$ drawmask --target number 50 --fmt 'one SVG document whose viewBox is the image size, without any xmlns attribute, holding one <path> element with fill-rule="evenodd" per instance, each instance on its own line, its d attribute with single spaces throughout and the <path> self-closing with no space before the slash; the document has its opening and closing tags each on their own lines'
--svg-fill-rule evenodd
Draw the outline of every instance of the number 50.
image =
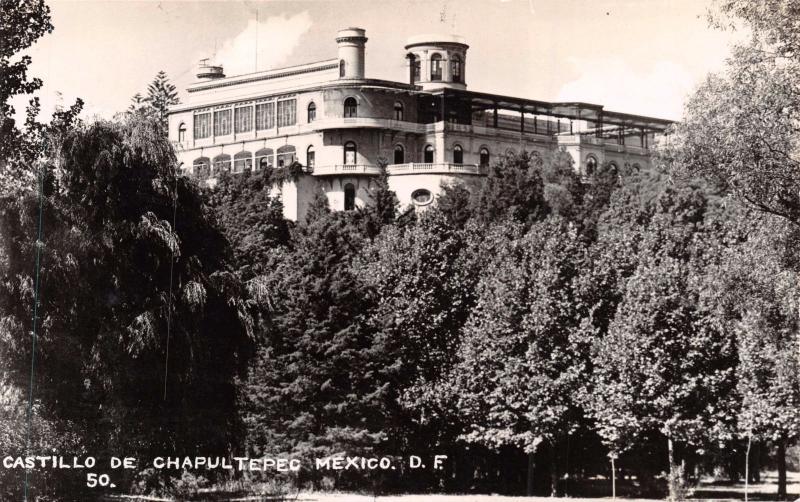
<svg viewBox="0 0 800 502">
<path fill-rule="evenodd" d="M 102 474 L 98 476 L 97 474 L 93 473 L 87 473 L 87 487 L 93 487 L 100 486 L 104 487 L 110 485 L 110 477 L 106 474 Z"/>
</svg>

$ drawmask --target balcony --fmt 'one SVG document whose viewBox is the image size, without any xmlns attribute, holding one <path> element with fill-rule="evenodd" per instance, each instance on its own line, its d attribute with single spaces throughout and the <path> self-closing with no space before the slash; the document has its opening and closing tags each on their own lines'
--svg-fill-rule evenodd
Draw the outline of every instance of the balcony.
<svg viewBox="0 0 800 502">
<path fill-rule="evenodd" d="M 554 135 L 541 130 L 536 131 L 526 129 L 523 133 L 519 128 L 518 122 L 515 127 L 510 127 L 506 122 L 499 122 L 498 127 L 488 126 L 478 122 L 471 124 L 463 124 L 448 122 L 437 122 L 432 124 L 427 124 L 429 127 L 428 132 L 436 132 L 443 131 L 474 135 L 494 137 L 503 140 L 519 141 L 522 140 L 533 142 L 537 142 L 550 143 L 554 141 Z"/>
<path fill-rule="evenodd" d="M 483 175 L 487 175 L 487 169 L 476 164 L 435 163 L 407 163 L 403 164 L 394 164 L 387 167 L 388 174 L 393 175 L 422 174 L 460 174 Z"/>
<path fill-rule="evenodd" d="M 606 138 L 598 137 L 592 134 L 576 134 L 572 135 L 562 134 L 557 137 L 558 145 L 562 146 L 581 145 L 587 145 L 596 146 L 602 148 L 607 152 L 626 153 L 636 155 L 646 156 L 651 153 L 649 148 L 642 145 L 641 140 L 635 137 L 629 138 L 627 143 L 622 143 L 616 138 Z"/>
<path fill-rule="evenodd" d="M 338 165 L 316 166 L 312 169 L 312 174 L 316 176 L 347 175 L 378 175 L 382 172 L 379 167 L 375 165 L 365 164 L 355 164 L 351 165 Z"/>
<path fill-rule="evenodd" d="M 482 167 L 475 164 L 431 163 L 405 163 L 403 164 L 394 164 L 387 166 L 387 174 L 392 175 L 427 174 L 455 174 L 486 175 L 488 171 L 486 167 Z M 368 164 L 356 164 L 354 165 L 337 165 L 317 166 L 310 172 L 315 176 L 370 175 L 381 175 L 380 166 Z"/>
<path fill-rule="evenodd" d="M 321 119 L 302 126 L 305 130 L 321 131 L 331 129 L 371 128 L 376 129 L 386 129 L 411 133 L 417 133 L 421 134 L 425 133 L 427 129 L 425 124 L 381 118 L 361 117 L 343 118 L 337 118 Z"/>
</svg>

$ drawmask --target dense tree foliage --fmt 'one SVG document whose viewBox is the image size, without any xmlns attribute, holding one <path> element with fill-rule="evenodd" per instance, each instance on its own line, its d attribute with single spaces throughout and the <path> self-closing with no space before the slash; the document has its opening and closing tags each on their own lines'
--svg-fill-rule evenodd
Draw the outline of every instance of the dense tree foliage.
<svg viewBox="0 0 800 502">
<path fill-rule="evenodd" d="M 784 217 L 796 223 L 800 222 L 800 177 L 798 167 L 800 131 L 800 56 L 797 31 L 798 5 L 795 0 L 721 0 L 715 17 L 718 24 L 735 28 L 749 28 L 750 36 L 746 42 L 734 47 L 732 56 L 723 70 L 716 74 L 709 75 L 706 81 L 691 97 L 686 105 L 684 119 L 677 127 L 671 154 L 680 168 L 703 175 L 726 187 L 760 210 Z"/>
<path fill-rule="evenodd" d="M 580 320 L 573 282 L 579 273 L 586 253 L 573 226 L 557 216 L 533 225 L 523 238 L 507 242 L 484 272 L 477 286 L 477 300 L 465 325 L 461 345 L 457 347 L 458 361 L 450 376 L 457 410 L 467 421 L 465 440 L 493 446 L 516 446 L 532 456 L 543 441 L 555 452 L 563 441 L 579 427 L 581 413 L 575 399 L 583 379 L 582 351 L 575 345 L 573 335 Z M 557 479 L 557 469 L 551 468 L 551 476 Z M 552 493 L 557 492 L 554 480 L 551 484 Z"/>
<path fill-rule="evenodd" d="M 53 188 L 41 201 L 34 192 L 21 197 L 4 196 L 0 205 L 2 261 L 2 361 L 12 383 L 23 389 L 32 377 L 43 417 L 57 417 L 79 425 L 86 447 L 97 453 L 125 451 L 143 458 L 175 449 L 191 452 L 226 452 L 237 440 L 234 376 L 245 366 L 252 326 L 244 304 L 243 289 L 229 267 L 230 252 L 224 237 L 211 221 L 199 190 L 189 179 L 178 175 L 172 150 L 154 122 L 135 122 L 118 124 L 100 123 L 67 133 L 52 171 Z M 36 341 L 35 370 L 31 376 L 31 312 L 36 301 L 41 315 Z M 29 261 L 37 245 L 42 251 L 41 265 L 37 271 Z M 40 217 L 45 230 L 38 242 L 35 230 Z"/>
<path fill-rule="evenodd" d="M 348 266 L 363 244 L 363 237 L 347 214 L 338 213 L 321 217 L 297 230 L 294 241 L 294 251 L 288 253 L 265 275 L 257 279 L 263 292 L 259 299 L 267 304 L 269 318 L 266 335 L 245 385 L 243 412 L 250 431 L 248 444 L 256 454 L 288 454 L 308 461 L 341 452 L 366 455 L 380 450 L 391 424 L 387 395 L 395 366 L 389 348 L 390 341 L 373 333 L 367 325 L 365 313 L 370 310 L 364 289 Z"/>
<path fill-rule="evenodd" d="M 283 206 L 279 196 L 271 193 L 273 185 L 269 171 L 254 172 L 248 171 L 234 176 L 226 172 L 220 176 L 215 187 L 211 189 L 206 188 L 206 195 L 209 205 L 213 208 L 226 237 L 233 247 L 235 263 L 241 278 L 246 281 L 266 272 L 274 250 L 290 245 L 290 225 L 283 215 Z"/>
<path fill-rule="evenodd" d="M 31 94 L 43 86 L 40 78 L 28 78 L 28 68 L 33 60 L 26 54 L 16 59 L 16 55 L 30 47 L 38 39 L 53 30 L 50 15 L 50 10 L 43 0 L 3 0 L 0 6 L 0 38 L 3 42 L 0 46 L 0 115 L 0 135 L 3 139 L 0 143 L 0 163 L 5 164 L 10 157 L 16 156 L 24 139 L 21 133 L 15 126 L 14 114 L 15 110 L 10 101 L 13 96 Z"/>
</svg>

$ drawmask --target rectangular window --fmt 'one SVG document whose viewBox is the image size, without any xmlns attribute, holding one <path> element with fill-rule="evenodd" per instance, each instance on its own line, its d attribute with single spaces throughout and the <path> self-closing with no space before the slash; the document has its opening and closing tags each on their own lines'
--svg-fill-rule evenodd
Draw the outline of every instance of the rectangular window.
<svg viewBox="0 0 800 502">
<path fill-rule="evenodd" d="M 235 120 L 235 132 L 238 133 L 250 132 L 253 128 L 252 111 L 252 107 L 248 106 L 246 107 L 237 107 L 234 114 Z"/>
<path fill-rule="evenodd" d="M 214 136 L 222 136 L 231 134 L 231 120 L 232 110 L 228 109 L 224 110 L 219 110 L 214 112 Z"/>
<path fill-rule="evenodd" d="M 201 114 L 196 114 L 194 117 L 194 138 L 197 139 L 208 138 L 211 134 L 211 113 L 203 113 Z"/>
<path fill-rule="evenodd" d="M 296 100 L 294 99 L 278 101 L 277 107 L 278 123 L 279 127 L 292 125 L 296 124 Z"/>
<path fill-rule="evenodd" d="M 275 124 L 274 103 L 262 103 L 256 105 L 255 111 L 256 113 L 256 130 L 262 130 L 273 128 Z"/>
</svg>

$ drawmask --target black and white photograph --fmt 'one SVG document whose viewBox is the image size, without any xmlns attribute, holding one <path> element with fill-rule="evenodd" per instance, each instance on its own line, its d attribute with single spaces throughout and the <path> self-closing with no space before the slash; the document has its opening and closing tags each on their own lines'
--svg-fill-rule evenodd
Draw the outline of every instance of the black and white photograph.
<svg viewBox="0 0 800 502">
<path fill-rule="evenodd" d="M 578 502 L 800 502 L 800 0 L 0 0 L 0 502 L 542 502 L 568 498 Z"/>
</svg>

